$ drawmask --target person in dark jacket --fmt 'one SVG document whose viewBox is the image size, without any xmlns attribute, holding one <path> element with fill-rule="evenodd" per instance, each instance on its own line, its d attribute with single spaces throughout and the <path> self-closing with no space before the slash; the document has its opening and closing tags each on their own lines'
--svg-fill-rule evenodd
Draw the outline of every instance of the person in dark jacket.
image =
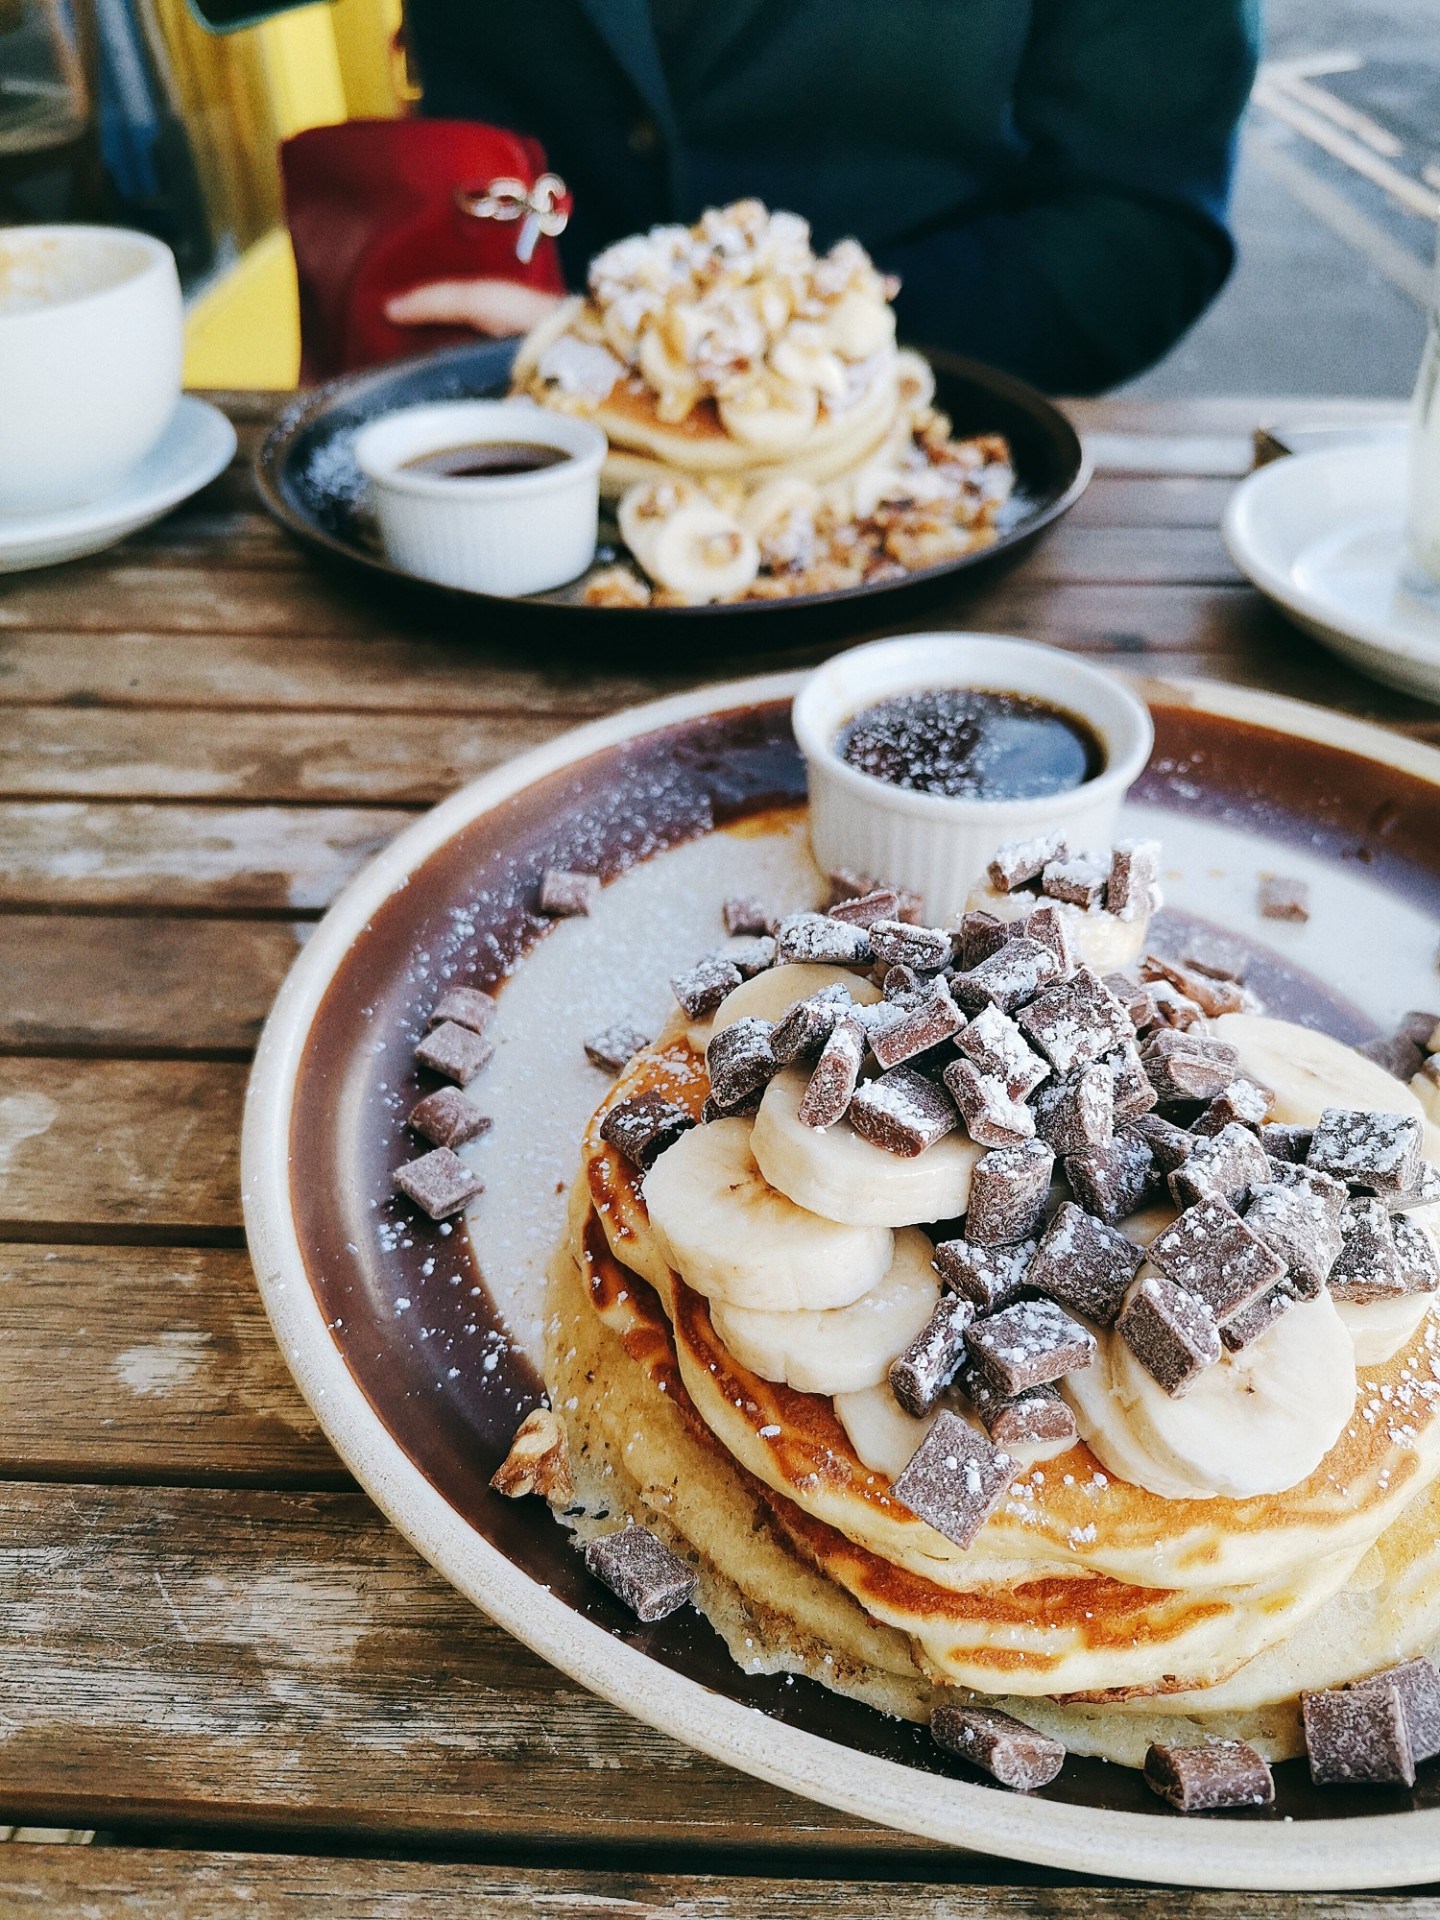
<svg viewBox="0 0 1440 1920">
<path fill-rule="evenodd" d="M 1259 0 L 651 0 L 529 0 L 522 8 L 476 0 L 407 0 L 408 41 L 420 69 L 427 114 L 488 120 L 537 136 L 574 193 L 575 212 L 560 245 L 571 286 L 582 287 L 588 259 L 608 242 L 657 222 L 694 220 L 705 207 L 751 195 L 809 218 L 818 248 L 852 234 L 902 283 L 896 306 L 902 339 L 974 355 L 1057 392 L 1094 393 L 1136 374 L 1164 354 L 1221 289 L 1234 257 L 1225 219 L 1237 128 L 1257 63 Z M 508 283 L 474 281 L 422 287 L 391 305 L 394 320 L 461 321 L 495 334 L 523 330 L 544 314 L 549 298 Z"/>
</svg>

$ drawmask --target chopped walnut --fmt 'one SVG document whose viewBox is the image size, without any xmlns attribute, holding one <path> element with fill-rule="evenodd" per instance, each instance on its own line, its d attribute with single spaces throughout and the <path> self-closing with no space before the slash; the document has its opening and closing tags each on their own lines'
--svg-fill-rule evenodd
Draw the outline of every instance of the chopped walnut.
<svg viewBox="0 0 1440 1920">
<path fill-rule="evenodd" d="M 585 582 L 583 596 L 585 604 L 593 606 L 629 608 L 645 607 L 651 604 L 652 596 L 651 590 L 630 568 L 616 564 L 597 573 Z"/>
<path fill-rule="evenodd" d="M 566 1433 L 554 1411 L 538 1407 L 527 1416 L 515 1434 L 510 1450 L 489 1484 L 506 1498 L 518 1498 L 535 1492 L 552 1504 L 563 1504 L 573 1496 L 574 1486 Z"/>
</svg>

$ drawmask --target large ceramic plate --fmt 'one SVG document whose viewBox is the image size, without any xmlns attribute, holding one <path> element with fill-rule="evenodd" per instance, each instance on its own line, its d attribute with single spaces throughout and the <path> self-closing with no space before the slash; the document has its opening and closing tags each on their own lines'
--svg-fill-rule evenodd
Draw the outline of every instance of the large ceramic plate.
<svg viewBox="0 0 1440 1920">
<path fill-rule="evenodd" d="M 1277 1812 L 1187 1820 L 1162 1808 L 1131 1771 L 1073 1758 L 1045 1794 L 1030 1799 L 979 1783 L 912 1728 L 811 1684 L 743 1674 L 694 1611 L 642 1628 L 598 1587 L 543 1506 L 496 1497 L 486 1482 L 536 1393 L 543 1269 L 559 1232 L 583 1123 L 606 1083 L 584 1060 L 580 1039 L 614 1016 L 660 1023 L 670 974 L 717 941 L 719 898 L 742 887 L 782 907 L 807 898 L 816 884 L 803 837 L 803 773 L 787 725 L 795 677 L 771 675 L 627 712 L 566 736 L 464 789 L 407 831 L 352 884 L 314 934 L 277 1000 L 254 1069 L 243 1141 L 246 1218 L 259 1281 L 283 1352 L 336 1449 L 384 1511 L 440 1571 L 498 1622 L 575 1679 L 679 1739 L 780 1786 L 941 1841 L 1086 1872 L 1260 1888 L 1367 1886 L 1432 1878 L 1440 1867 L 1440 1761 L 1427 1763 L 1415 1790 L 1314 1791 L 1300 1762 L 1279 1767 Z M 1435 944 L 1440 897 L 1440 753 L 1332 714 L 1236 689 L 1145 682 L 1158 730 L 1154 761 L 1126 807 L 1126 827 L 1164 838 L 1173 906 L 1242 934 L 1256 948 L 1251 977 L 1274 1011 L 1362 1040 L 1409 1008 L 1436 1004 Z M 476 1151 L 487 1186 L 464 1233 L 421 1223 L 390 1194 L 389 1170 L 410 1153 L 402 1119 L 419 1090 L 410 1050 L 442 982 L 501 983 L 497 1054 L 481 1085 L 496 1127 Z M 547 924 L 532 911 L 539 872 L 549 864 L 598 870 L 608 880 L 592 917 Z M 1307 926 L 1275 926 L 1256 917 L 1256 875 L 1270 870 L 1308 879 L 1315 909 Z"/>
<path fill-rule="evenodd" d="M 1074 429 L 1055 406 L 1027 384 L 977 362 L 933 354 L 938 404 L 950 414 L 957 434 L 1003 433 L 1011 445 L 1017 484 L 994 544 L 926 572 L 839 593 L 725 606 L 624 609 L 585 606 L 575 585 L 516 600 L 426 583 L 390 564 L 383 554 L 353 454 L 354 434 L 371 420 L 406 406 L 442 400 L 503 395 L 507 390 L 515 343 L 482 341 L 342 378 L 305 396 L 284 414 L 256 457 L 256 478 L 265 503 L 285 527 L 314 549 L 410 592 L 467 612 L 541 628 L 556 639 L 674 647 L 676 622 L 723 621 L 728 648 L 787 645 L 814 629 L 897 618 L 953 575 L 1015 552 L 1074 503 L 1089 479 L 1089 466 Z M 618 540 L 618 531 L 602 522 L 602 539 Z"/>
</svg>

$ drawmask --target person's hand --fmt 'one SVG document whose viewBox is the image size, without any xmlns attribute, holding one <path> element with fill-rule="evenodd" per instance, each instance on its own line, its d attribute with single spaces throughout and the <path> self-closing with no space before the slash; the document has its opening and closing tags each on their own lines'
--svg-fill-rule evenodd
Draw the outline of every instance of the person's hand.
<svg viewBox="0 0 1440 1920">
<path fill-rule="evenodd" d="M 384 310 L 386 319 L 399 326 L 464 325 L 482 334 L 499 337 L 529 332 L 557 308 L 564 297 L 498 278 L 476 278 L 440 281 L 420 285 L 388 301 Z"/>
</svg>

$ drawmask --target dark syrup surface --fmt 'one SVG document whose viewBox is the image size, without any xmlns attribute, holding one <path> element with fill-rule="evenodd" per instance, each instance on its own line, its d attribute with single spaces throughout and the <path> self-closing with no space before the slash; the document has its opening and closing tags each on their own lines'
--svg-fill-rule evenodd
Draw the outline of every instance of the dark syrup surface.
<svg viewBox="0 0 1440 1920">
<path fill-rule="evenodd" d="M 887 784 L 923 793 L 995 801 L 1040 797 L 1068 791 L 1095 777 L 1104 767 L 1104 752 L 1097 737 L 1082 719 L 1046 702 L 1017 693 L 973 689 L 948 689 L 903 695 L 865 709 L 839 731 L 835 749 L 846 763 Z"/>
<path fill-rule="evenodd" d="M 563 449 L 539 443 L 496 441 L 470 444 L 441 449 L 414 457 L 402 463 L 402 471 L 449 478 L 502 477 L 537 471 L 558 465 L 570 457 Z"/>
</svg>

